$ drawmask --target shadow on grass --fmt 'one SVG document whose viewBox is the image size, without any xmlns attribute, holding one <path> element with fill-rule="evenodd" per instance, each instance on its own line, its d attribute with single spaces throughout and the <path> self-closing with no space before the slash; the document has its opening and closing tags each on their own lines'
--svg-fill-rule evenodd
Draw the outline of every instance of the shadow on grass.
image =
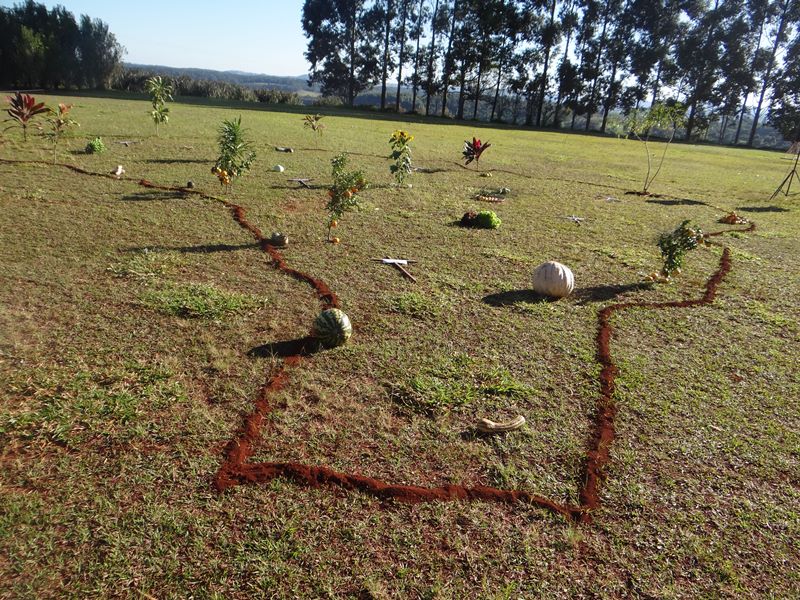
<svg viewBox="0 0 800 600">
<path fill-rule="evenodd" d="M 559 299 L 540 294 L 532 290 L 513 290 L 502 292 L 485 296 L 481 301 L 492 306 L 501 307 L 524 303 L 549 303 L 557 301 Z"/>
<path fill-rule="evenodd" d="M 138 192 L 126 195 L 121 198 L 122 201 L 132 202 L 174 200 L 185 199 L 189 196 L 179 192 L 158 190 L 150 190 L 152 191 Z"/>
<path fill-rule="evenodd" d="M 708 204 L 702 201 L 690 199 L 682 198 L 677 199 L 649 199 L 644 202 L 649 203 L 658 204 L 666 206 L 678 206 L 697 205 L 701 205 L 708 206 Z"/>
<path fill-rule="evenodd" d="M 260 247 L 258 242 L 243 244 L 208 244 L 193 246 L 173 246 L 175 247 L 161 246 L 133 247 L 121 249 L 121 252 L 137 253 L 142 252 L 175 252 L 195 254 L 201 254 L 234 251 Z"/>
<path fill-rule="evenodd" d="M 274 356 L 284 358 L 295 356 L 310 356 L 320 351 L 322 347 L 317 338 L 310 336 L 293 340 L 274 342 L 255 347 L 248 351 L 248 356 L 265 358 Z"/>
<path fill-rule="evenodd" d="M 142 162 L 154 164 L 175 164 L 179 163 L 194 164 L 212 164 L 214 160 L 202 159 L 180 159 L 177 158 L 173 159 L 147 159 Z"/>
<path fill-rule="evenodd" d="M 570 295 L 576 299 L 578 304 L 586 304 L 592 302 L 601 302 L 611 300 L 623 294 L 635 291 L 652 289 L 654 282 L 635 282 L 626 284 L 596 286 L 577 289 Z"/>
<path fill-rule="evenodd" d="M 773 205 L 771 206 L 749 206 L 737 207 L 736 210 L 745 212 L 764 213 L 775 212 L 773 213 L 788 212 L 791 210 L 789 209 Z"/>
</svg>

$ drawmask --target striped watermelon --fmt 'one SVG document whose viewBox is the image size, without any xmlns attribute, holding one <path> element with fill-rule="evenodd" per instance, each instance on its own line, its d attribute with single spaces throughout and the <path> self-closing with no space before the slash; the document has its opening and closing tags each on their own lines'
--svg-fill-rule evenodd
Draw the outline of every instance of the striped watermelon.
<svg viewBox="0 0 800 600">
<path fill-rule="evenodd" d="M 352 326 L 348 317 L 344 312 L 335 308 L 322 311 L 317 317 L 314 322 L 313 329 L 313 333 L 325 347 L 330 348 L 342 345 L 349 339 L 352 333 Z"/>
<path fill-rule="evenodd" d="M 564 265 L 554 261 L 548 261 L 538 266 L 533 273 L 533 289 L 538 293 L 549 296 L 558 298 L 567 296 L 574 290 L 574 276 L 571 270 Z"/>
</svg>

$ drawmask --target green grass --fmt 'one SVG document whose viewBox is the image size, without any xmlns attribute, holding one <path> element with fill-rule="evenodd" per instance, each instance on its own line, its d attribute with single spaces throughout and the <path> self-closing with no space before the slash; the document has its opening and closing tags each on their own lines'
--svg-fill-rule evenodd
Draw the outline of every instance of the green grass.
<svg viewBox="0 0 800 600">
<path fill-rule="evenodd" d="M 0 598 L 174 598 L 329 597 L 333 598 L 796 597 L 800 592 L 798 467 L 800 463 L 798 314 L 800 291 L 800 225 L 797 196 L 766 201 L 791 165 L 780 153 L 676 144 L 652 190 L 664 198 L 625 195 L 640 188 L 645 164 L 642 146 L 631 140 L 481 126 L 480 137 L 493 143 L 480 162 L 491 180 L 459 165 L 460 148 L 480 128 L 469 123 L 402 121 L 393 116 L 329 111 L 322 138 L 302 129 L 302 112 L 208 103 L 174 103 L 169 124 L 155 138 L 146 100 L 84 97 L 45 99 L 72 102 L 81 128 L 58 146 L 58 160 L 105 174 L 122 164 L 131 181 L 89 177 L 50 164 L 0 164 Z M 264 233 L 286 232 L 292 243 L 284 254 L 290 266 L 324 279 L 337 293 L 355 328 L 349 345 L 306 358 L 275 397 L 255 459 L 307 462 L 412 485 L 482 484 L 525 489 L 564 502 L 576 502 L 598 392 L 595 335 L 599 308 L 619 300 L 672 300 L 697 296 L 719 261 L 719 248 L 701 248 L 688 254 L 684 271 L 669 284 L 639 285 L 662 265 L 656 239 L 687 218 L 708 232 L 728 228 L 715 220 L 732 209 L 758 222 L 757 232 L 715 239 L 732 248 L 733 268 L 711 307 L 624 311 L 613 318 L 612 354 L 619 366 L 617 432 L 595 525 L 580 528 L 536 509 L 473 503 L 396 506 L 332 488 L 302 489 L 285 480 L 214 494 L 211 483 L 224 451 L 277 358 L 250 350 L 307 335 L 320 306 L 308 287 L 274 270 L 251 238 L 219 202 L 138 186 L 138 179 L 223 194 L 213 174 L 218 124 L 239 114 L 259 157 L 229 195 Z M 342 150 L 370 181 L 360 211 L 345 214 L 337 229 L 341 244 L 325 244 L 330 159 Z M 563 262 L 576 273 L 576 292 L 559 302 L 541 302 L 530 294 L 532 270 L 547 259 Z M 386 139 L 401 126 L 415 135 L 412 189 L 392 187 Z M 466 211 L 488 208 L 474 196 L 486 186 L 514 190 L 503 204 L 491 205 L 504 224 L 494 232 L 453 226 Z M 52 145 L 5 132 L 0 158 L 52 161 Z M 503 419 L 524 414 L 527 426 L 507 436 L 477 437 L 470 433 L 478 418 Z M 393 268 L 370 260 L 382 256 L 411 259 L 415 284 Z M 101 155 L 83 154 L 87 141 L 100 135 L 108 150 Z M 312 178 L 310 190 L 287 180 L 295 176 Z M 292 146 L 294 154 L 275 153 L 274 146 Z"/>
</svg>

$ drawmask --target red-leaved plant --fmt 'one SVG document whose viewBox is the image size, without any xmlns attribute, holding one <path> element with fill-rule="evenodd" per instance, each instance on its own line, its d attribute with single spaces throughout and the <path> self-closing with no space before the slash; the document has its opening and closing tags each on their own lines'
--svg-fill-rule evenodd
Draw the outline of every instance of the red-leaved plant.
<svg viewBox="0 0 800 600">
<path fill-rule="evenodd" d="M 473 137 L 471 142 L 467 140 L 465 140 L 464 148 L 462 152 L 466 165 L 474 160 L 478 169 L 479 166 L 479 161 L 482 154 L 492 144 L 488 143 L 482 143 L 481 140 Z"/>
<path fill-rule="evenodd" d="M 23 94 L 17 91 L 13 97 L 6 97 L 11 106 L 10 108 L 6 110 L 10 117 L 7 121 L 13 121 L 18 125 L 22 127 L 25 141 L 27 141 L 27 128 L 33 118 L 40 114 L 48 113 L 49 111 L 44 102 L 36 103 L 35 98 L 28 94 Z"/>
</svg>

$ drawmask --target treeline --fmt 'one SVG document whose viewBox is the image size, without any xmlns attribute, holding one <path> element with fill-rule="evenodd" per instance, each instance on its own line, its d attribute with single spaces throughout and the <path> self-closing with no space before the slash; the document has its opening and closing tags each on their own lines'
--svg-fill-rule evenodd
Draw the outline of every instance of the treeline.
<svg viewBox="0 0 800 600">
<path fill-rule="evenodd" d="M 61 5 L 49 10 L 43 5 L 29 0 L 11 8 L 0 7 L 0 85 L 5 87 L 88 88 L 107 88 L 113 74 L 118 67 L 124 50 L 103 21 L 82 15 L 78 20 Z"/>
<path fill-rule="evenodd" d="M 243 102 L 259 102 L 281 104 L 298 105 L 302 104 L 300 96 L 295 92 L 266 88 L 253 88 L 245 85 L 224 81 L 220 79 L 197 79 L 188 75 L 168 76 L 165 71 L 157 69 L 122 68 L 111 78 L 110 85 L 111 89 L 140 93 L 145 93 L 146 80 L 155 75 L 167 76 L 173 87 L 175 96 L 189 96 L 231 100 Z"/>
<path fill-rule="evenodd" d="M 401 110 L 401 90 L 411 90 L 411 111 L 472 120 L 483 114 L 493 121 L 517 122 L 532 126 L 606 131 L 612 111 L 628 112 L 658 102 L 681 102 L 687 109 L 684 139 L 703 139 L 713 124 L 719 140 L 752 145 L 764 116 L 789 139 L 800 139 L 800 37 L 795 34 L 800 16 L 800 1 L 790 0 L 304 0 L 302 24 L 308 43 L 305 55 L 311 64 L 310 81 L 320 84 L 322 92 L 353 106 L 358 95 L 380 85 L 380 109 Z"/>
</svg>

